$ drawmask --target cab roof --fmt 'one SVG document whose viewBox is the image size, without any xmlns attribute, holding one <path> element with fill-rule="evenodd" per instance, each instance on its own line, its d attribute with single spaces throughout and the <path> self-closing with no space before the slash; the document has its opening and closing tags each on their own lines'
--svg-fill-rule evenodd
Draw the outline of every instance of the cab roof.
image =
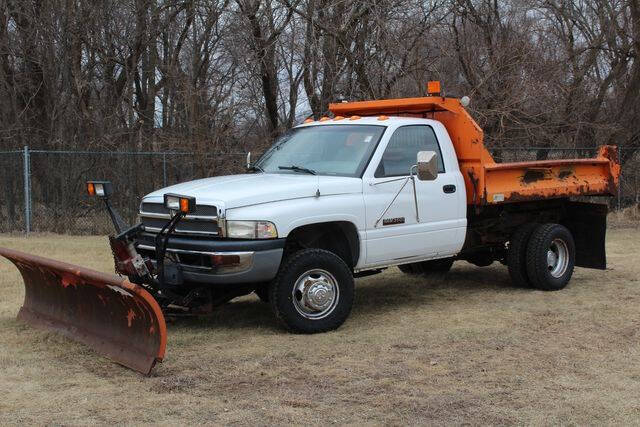
<svg viewBox="0 0 640 427">
<path fill-rule="evenodd" d="M 364 117 L 357 116 L 345 117 L 339 116 L 331 118 L 327 117 L 324 117 L 318 120 L 312 120 L 308 119 L 303 123 L 297 127 L 303 127 L 323 125 L 375 125 L 388 127 L 396 125 L 421 123 L 428 124 L 434 122 L 435 120 L 423 118 L 409 117 L 397 117 L 391 116 L 380 115 L 376 116 Z"/>
</svg>

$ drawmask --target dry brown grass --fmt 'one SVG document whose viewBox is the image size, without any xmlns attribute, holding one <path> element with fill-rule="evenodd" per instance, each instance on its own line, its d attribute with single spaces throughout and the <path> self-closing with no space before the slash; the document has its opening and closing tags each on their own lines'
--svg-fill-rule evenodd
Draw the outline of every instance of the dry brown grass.
<svg viewBox="0 0 640 427">
<path fill-rule="evenodd" d="M 521 424 L 637 424 L 640 417 L 640 282 L 640 230 L 615 228 L 608 234 L 609 269 L 605 271 L 577 269 L 567 290 L 551 293 L 511 288 L 505 267 L 497 264 L 482 270 L 459 261 L 449 274 L 427 280 L 406 277 L 395 269 L 357 282 L 355 307 L 349 320 L 336 332 L 310 336 L 289 335 L 278 326 L 267 307 L 254 297 L 244 297 L 220 309 L 212 319 L 183 321 L 169 325 L 168 357 L 149 379 L 123 368 L 58 335 L 28 327 L 14 320 L 24 294 L 17 269 L 3 259 L 0 263 L 0 423 L 61 424 L 113 423 L 298 424 L 350 423 L 355 424 Z M 44 236 L 25 238 L 0 236 L 0 244 L 111 272 L 111 263 L 105 238 Z"/>
<path fill-rule="evenodd" d="M 607 221 L 610 227 L 616 228 L 620 227 L 625 228 L 640 228 L 640 203 L 635 205 L 629 206 L 620 210 L 611 211 L 608 216 Z"/>
</svg>

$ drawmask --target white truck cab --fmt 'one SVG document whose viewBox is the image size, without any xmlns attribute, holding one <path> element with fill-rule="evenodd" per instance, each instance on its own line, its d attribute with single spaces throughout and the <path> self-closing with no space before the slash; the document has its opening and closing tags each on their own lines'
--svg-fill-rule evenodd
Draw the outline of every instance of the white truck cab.
<svg viewBox="0 0 640 427">
<path fill-rule="evenodd" d="M 608 205 L 586 201 L 587 197 L 613 196 L 619 188 L 620 166 L 616 146 L 600 146 L 595 157 L 497 163 L 483 141 L 483 131 L 465 109 L 470 99 L 440 97 L 439 82 L 428 82 L 426 97 L 336 103 L 328 106 L 334 117 L 309 120 L 283 134 L 245 174 L 202 179 L 165 188 L 145 196 L 140 205 L 140 223 L 128 227 L 109 201 L 114 189 L 110 181 L 87 181 L 87 194 L 102 200 L 116 231 L 109 238 L 116 272 L 126 279 L 0 247 L 0 254 L 14 262 L 24 277 L 27 297 L 18 317 L 40 326 L 44 317 L 48 326 L 62 330 L 127 366 L 147 374 L 164 357 L 166 341 L 165 315 L 204 315 L 235 297 L 255 292 L 290 330 L 305 334 L 337 329 L 349 316 L 354 299 L 354 279 L 396 266 L 406 274 L 425 277 L 432 272 L 447 272 L 457 259 L 483 267 L 498 261 L 507 266 L 512 285 L 548 291 L 563 290 L 571 278 L 575 266 L 606 270 L 605 242 Z"/>
</svg>

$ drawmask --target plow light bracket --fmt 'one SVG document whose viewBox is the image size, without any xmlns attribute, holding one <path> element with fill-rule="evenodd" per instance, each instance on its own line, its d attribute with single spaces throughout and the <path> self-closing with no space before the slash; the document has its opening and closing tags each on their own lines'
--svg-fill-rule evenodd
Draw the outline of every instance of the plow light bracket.
<svg viewBox="0 0 640 427">
<path fill-rule="evenodd" d="M 195 197 L 169 193 L 164 195 L 164 207 L 170 211 L 179 212 L 185 215 L 194 212 L 196 208 L 196 201 Z"/>
<path fill-rule="evenodd" d="M 109 200 L 110 196 L 113 195 L 113 187 L 110 181 L 87 181 L 86 186 L 88 195 L 92 197 L 97 197 L 103 200 L 106 208 L 109 214 L 117 234 L 121 233 L 125 230 L 129 228 L 116 211 L 112 207 Z"/>
<path fill-rule="evenodd" d="M 110 197 L 113 193 L 113 188 L 111 182 L 107 181 L 87 181 L 87 192 L 89 196 L 96 196 L 102 198 L 106 198 Z"/>
</svg>

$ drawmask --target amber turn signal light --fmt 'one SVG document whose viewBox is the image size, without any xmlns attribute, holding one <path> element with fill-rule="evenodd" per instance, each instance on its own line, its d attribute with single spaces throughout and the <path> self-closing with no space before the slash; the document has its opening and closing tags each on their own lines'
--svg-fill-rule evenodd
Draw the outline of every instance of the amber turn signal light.
<svg viewBox="0 0 640 427">
<path fill-rule="evenodd" d="M 112 195 L 113 191 L 111 182 L 107 181 L 88 181 L 86 184 L 87 192 L 89 196 L 97 196 L 103 198 L 107 198 Z"/>
</svg>

